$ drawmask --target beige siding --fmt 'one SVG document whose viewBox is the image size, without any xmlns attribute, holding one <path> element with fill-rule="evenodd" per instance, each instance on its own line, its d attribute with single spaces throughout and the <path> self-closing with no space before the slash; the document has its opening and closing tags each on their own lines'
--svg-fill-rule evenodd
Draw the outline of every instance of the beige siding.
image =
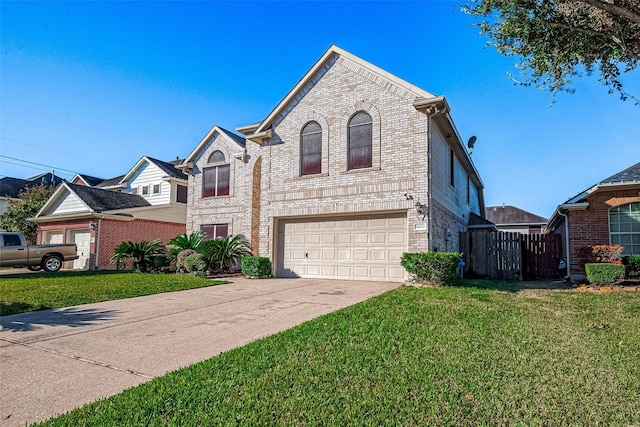
<svg viewBox="0 0 640 427">
<path fill-rule="evenodd" d="M 145 198 L 151 205 L 162 205 L 171 203 L 171 183 L 162 178 L 167 175 L 163 170 L 151 163 L 146 163 L 140 167 L 128 182 L 127 192 L 131 193 L 133 188 L 137 188 L 138 194 Z M 156 194 L 153 193 L 153 185 L 160 185 L 160 191 Z M 148 187 L 148 194 L 144 195 L 142 191 L 143 187 Z"/>
<path fill-rule="evenodd" d="M 89 210 L 83 202 L 74 194 L 67 192 L 65 193 L 58 202 L 53 206 L 51 208 L 49 212 L 44 212 L 43 215 L 52 214 L 57 214 L 77 212 L 88 212 Z"/>
</svg>

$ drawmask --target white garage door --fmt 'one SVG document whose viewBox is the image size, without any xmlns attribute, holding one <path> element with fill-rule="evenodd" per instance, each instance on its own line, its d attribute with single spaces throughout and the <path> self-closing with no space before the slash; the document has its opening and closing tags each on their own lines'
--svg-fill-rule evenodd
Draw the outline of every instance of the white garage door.
<svg viewBox="0 0 640 427">
<path fill-rule="evenodd" d="M 407 247 L 407 224 L 406 213 L 396 215 L 306 219 L 280 221 L 278 233 L 278 264 L 276 273 L 278 277 L 296 277 L 387 281 L 403 281 L 406 273 L 400 264 L 400 257 Z"/>
<path fill-rule="evenodd" d="M 73 230 L 69 232 L 69 236 L 68 243 L 76 243 L 77 247 L 77 253 L 79 258 L 73 261 L 73 269 L 89 269 L 90 245 L 91 234 L 90 230 Z"/>
</svg>

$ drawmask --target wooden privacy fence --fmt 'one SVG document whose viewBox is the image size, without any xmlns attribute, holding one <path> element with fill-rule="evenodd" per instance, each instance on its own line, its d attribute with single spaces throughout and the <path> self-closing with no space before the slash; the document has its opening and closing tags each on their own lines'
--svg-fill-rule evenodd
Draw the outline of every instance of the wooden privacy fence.
<svg viewBox="0 0 640 427">
<path fill-rule="evenodd" d="M 465 276 L 473 276 L 512 280 L 519 279 L 530 280 L 544 278 L 555 278 L 558 274 L 557 267 L 562 255 L 561 236 L 553 234 L 528 235 L 519 233 L 503 232 L 474 231 L 460 233 L 460 250 L 463 254 Z"/>
</svg>

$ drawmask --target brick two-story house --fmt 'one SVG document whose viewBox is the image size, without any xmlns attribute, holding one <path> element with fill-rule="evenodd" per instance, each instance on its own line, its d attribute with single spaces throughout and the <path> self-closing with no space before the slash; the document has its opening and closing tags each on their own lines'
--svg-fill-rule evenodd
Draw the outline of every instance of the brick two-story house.
<svg viewBox="0 0 640 427">
<path fill-rule="evenodd" d="M 187 231 L 204 230 L 210 238 L 242 233 L 249 238 L 254 253 L 272 259 L 275 276 L 401 281 L 407 278 L 399 260 L 403 251 L 458 250 L 458 232 L 466 230 L 471 214 L 484 215 L 483 185 L 450 115 L 447 99 L 429 93 L 335 46 L 331 46 L 269 114 L 259 122 L 236 129 L 242 136 L 214 125 L 179 167 L 189 173 Z"/>
</svg>

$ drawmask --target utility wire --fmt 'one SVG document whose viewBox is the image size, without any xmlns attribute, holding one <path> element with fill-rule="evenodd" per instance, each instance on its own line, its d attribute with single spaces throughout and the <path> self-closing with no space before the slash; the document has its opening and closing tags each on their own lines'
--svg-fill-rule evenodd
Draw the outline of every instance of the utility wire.
<svg viewBox="0 0 640 427">
<path fill-rule="evenodd" d="M 23 167 L 32 169 L 37 170 L 51 172 L 53 169 L 59 175 L 73 176 L 76 173 L 61 172 L 57 172 L 57 169 L 39 167 L 27 165 L 22 164 L 0 159 L 0 162 Z M 7 175 L 0 175 L 0 177 L 4 177 Z"/>
<path fill-rule="evenodd" d="M 4 158 L 12 160 L 26 163 L 39 166 L 49 168 L 46 170 L 60 170 L 68 172 L 72 174 L 76 174 L 78 172 L 62 168 L 58 168 L 53 166 L 43 164 L 29 161 L 3 155 L 0 155 L 1 158 Z"/>
</svg>

